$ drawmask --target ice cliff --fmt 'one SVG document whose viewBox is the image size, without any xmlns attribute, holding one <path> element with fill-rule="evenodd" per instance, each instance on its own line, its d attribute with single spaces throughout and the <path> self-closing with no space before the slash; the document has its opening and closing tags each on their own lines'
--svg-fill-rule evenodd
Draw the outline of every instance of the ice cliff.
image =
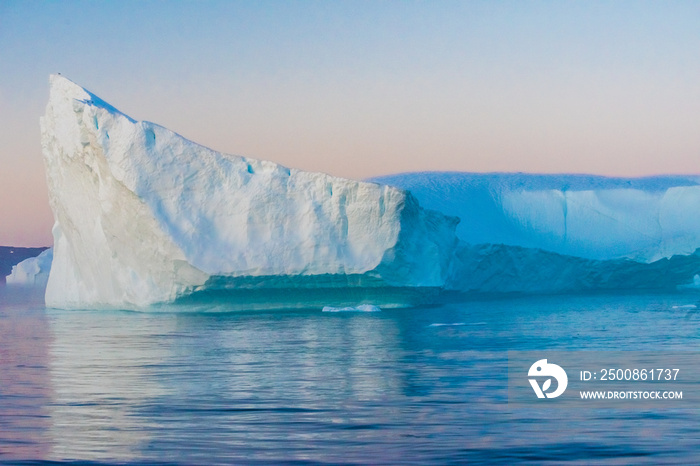
<svg viewBox="0 0 700 466">
<path fill-rule="evenodd" d="M 61 76 L 50 76 L 50 99 L 41 122 L 42 144 L 51 205 L 55 217 L 53 262 L 46 293 L 46 305 L 57 307 L 139 307 L 218 290 L 323 288 L 362 289 L 439 289 L 445 285 L 456 240 L 454 232 L 458 219 L 421 208 L 415 198 L 404 190 L 372 183 L 360 182 L 286 168 L 275 163 L 219 153 L 192 142 L 160 126 L 130 118 L 91 93 Z M 401 298 L 382 292 L 377 297 L 399 302 Z"/>
<path fill-rule="evenodd" d="M 489 174 L 442 172 L 426 172 L 395 175 L 372 179 L 379 182 L 411 191 L 424 207 L 459 217 L 461 222 L 457 230 L 458 237 L 468 244 L 499 244 L 539 249 L 569 256 L 600 260 L 625 258 L 648 263 L 678 255 L 692 255 L 700 246 L 700 216 L 695 214 L 700 204 L 700 176 L 661 176 L 645 178 L 611 178 L 587 175 L 546 175 L 495 173 Z"/>
</svg>

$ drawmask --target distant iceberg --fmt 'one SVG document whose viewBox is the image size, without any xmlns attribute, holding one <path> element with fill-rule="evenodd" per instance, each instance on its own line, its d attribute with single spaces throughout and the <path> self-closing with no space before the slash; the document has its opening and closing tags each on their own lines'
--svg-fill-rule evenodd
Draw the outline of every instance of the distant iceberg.
<svg viewBox="0 0 700 466">
<path fill-rule="evenodd" d="M 333 313 L 342 312 L 380 312 L 381 310 L 380 308 L 374 305 L 366 304 L 360 304 L 362 305 L 343 307 L 324 306 L 321 312 L 329 312 Z"/>
<path fill-rule="evenodd" d="M 424 207 L 459 217 L 461 221 L 457 229 L 457 236 L 468 244 L 497 244 L 539 249 L 563 255 L 597 260 L 630 259 L 639 262 L 652 262 L 673 256 L 693 254 L 700 246 L 700 216 L 695 214 L 700 206 L 700 176 L 659 176 L 643 178 L 612 178 L 588 175 L 541 175 L 517 173 L 481 173 L 426 172 L 392 175 L 370 180 L 412 191 Z"/>
<path fill-rule="evenodd" d="M 45 250 L 35 257 L 28 258 L 12 267 L 12 272 L 6 279 L 6 283 L 10 286 L 19 285 L 40 288 L 46 287 L 51 267 L 54 249 L 50 248 Z"/>
<path fill-rule="evenodd" d="M 516 173 L 486 173 L 425 172 L 400 174 L 376 178 L 370 180 L 409 190 L 424 206 L 461 218 L 456 232 L 461 241 L 455 251 L 451 275 L 445 288 L 462 293 L 556 293 L 595 290 L 653 290 L 700 289 L 697 278 L 700 271 L 700 217 L 693 214 L 700 206 L 700 176 L 662 176 L 643 178 L 611 178 L 587 175 L 540 175 Z"/>
<path fill-rule="evenodd" d="M 370 299 L 379 304 L 406 305 L 442 289 L 448 281 L 458 219 L 421 208 L 415 198 L 404 190 L 367 182 L 359 182 L 287 168 L 274 163 L 219 153 L 196 144 L 154 123 L 133 120 L 85 89 L 60 76 L 51 76 L 50 96 L 45 115 L 41 118 L 42 146 L 53 213 L 54 258 L 46 292 L 46 305 L 64 308 L 98 307 L 135 308 L 202 296 L 231 299 L 262 300 L 307 299 L 297 291 L 304 288 L 307 297 L 338 305 Z M 355 290 L 333 295 L 333 289 Z"/>
</svg>

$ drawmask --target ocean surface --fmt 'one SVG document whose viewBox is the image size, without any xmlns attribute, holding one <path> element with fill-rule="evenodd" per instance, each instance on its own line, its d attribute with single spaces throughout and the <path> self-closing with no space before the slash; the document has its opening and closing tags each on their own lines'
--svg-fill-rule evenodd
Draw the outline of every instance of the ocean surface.
<svg viewBox="0 0 700 466">
<path fill-rule="evenodd" d="M 213 313 L 169 312 L 64 311 L 44 308 L 41 296 L 0 289 L 0 463 L 79 460 L 97 464 L 107 463 L 220 464 L 343 463 L 360 464 L 553 463 L 594 464 L 700 464 L 700 409 L 589 410 L 511 409 L 507 403 L 507 350 L 612 350 L 699 351 L 700 343 L 700 294 L 617 294 L 479 299 L 437 306 L 372 312 L 322 312 L 318 310 Z"/>
</svg>

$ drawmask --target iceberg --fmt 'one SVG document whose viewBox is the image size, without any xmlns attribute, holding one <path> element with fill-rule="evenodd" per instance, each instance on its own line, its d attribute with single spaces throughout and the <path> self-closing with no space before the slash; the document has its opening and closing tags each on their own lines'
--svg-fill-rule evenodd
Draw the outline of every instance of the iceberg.
<svg viewBox="0 0 700 466">
<path fill-rule="evenodd" d="M 35 257 L 28 258 L 13 266 L 11 274 L 5 278 L 8 286 L 20 285 L 41 288 L 46 287 L 52 262 L 53 254 L 53 249 L 50 248 L 45 250 Z"/>
<path fill-rule="evenodd" d="M 370 180 L 411 191 L 424 207 L 459 217 L 461 221 L 457 229 L 458 238 L 469 244 L 498 244 L 538 249 L 563 255 L 597 260 L 626 259 L 648 263 L 678 255 L 691 255 L 700 247 L 700 216 L 693 214 L 700 205 L 700 176 L 660 176 L 644 178 L 612 178 L 588 175 L 543 175 L 516 173 L 482 173 L 424 172 L 385 176 Z"/>
<path fill-rule="evenodd" d="M 392 175 L 370 180 L 409 190 L 426 207 L 461 218 L 456 234 L 460 238 L 446 289 L 462 293 L 558 293 L 597 290 L 693 290 L 700 270 L 700 217 L 691 214 L 700 204 L 700 176 L 660 176 L 644 178 L 611 178 L 589 175 L 543 175 L 516 173 L 486 173 L 424 172 Z"/>
<path fill-rule="evenodd" d="M 51 206 L 55 216 L 53 252 L 18 265 L 8 282 L 43 284 L 49 274 L 45 297 L 48 306 L 66 308 L 85 307 L 170 310 L 185 303 L 189 309 L 212 310 L 292 308 L 325 308 L 327 312 L 364 310 L 358 303 L 371 303 L 383 309 L 437 301 L 470 293 L 560 293 L 593 290 L 697 290 L 700 286 L 700 218 L 691 214 L 700 203 L 700 176 L 662 176 L 643 178 L 611 178 L 587 175 L 556 175 L 445 173 L 433 172 L 392 175 L 361 182 L 293 169 L 270 162 L 216 152 L 155 124 L 132 119 L 93 94 L 61 76 L 52 76 L 49 102 L 41 121 L 43 150 Z"/>
<path fill-rule="evenodd" d="M 246 300 L 286 299 L 287 290 L 296 290 L 295 301 L 317 292 L 319 302 L 337 306 L 370 301 L 383 306 L 403 305 L 441 290 L 447 282 L 456 239 L 457 218 L 422 208 L 416 198 L 404 190 L 369 182 L 360 182 L 288 168 L 275 163 L 216 152 L 155 124 L 130 118 L 88 91 L 60 75 L 50 77 L 50 98 L 40 126 L 51 208 L 55 217 L 53 261 L 45 295 L 47 306 L 63 308 L 103 307 L 132 309 L 201 297 L 232 299 L 242 292 Z"/>
<path fill-rule="evenodd" d="M 367 304 L 360 304 L 362 305 L 344 307 L 340 308 L 331 306 L 323 306 L 322 312 L 338 313 L 341 312 L 379 312 L 382 310 L 378 307 L 373 305 Z"/>
<path fill-rule="evenodd" d="M 11 272 L 13 266 L 26 259 L 37 256 L 48 248 L 42 247 L 32 247 L 28 248 L 24 247 L 20 247 L 0 246 L 0 286 L 5 284 L 6 278 Z"/>
</svg>

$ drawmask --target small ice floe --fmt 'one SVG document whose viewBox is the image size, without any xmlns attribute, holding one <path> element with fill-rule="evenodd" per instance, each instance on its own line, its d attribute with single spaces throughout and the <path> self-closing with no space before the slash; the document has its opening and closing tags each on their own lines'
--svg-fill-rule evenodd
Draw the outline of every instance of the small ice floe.
<svg viewBox="0 0 700 466">
<path fill-rule="evenodd" d="M 686 305 L 676 305 L 672 306 L 672 309 L 697 309 L 697 305 L 693 304 L 688 304 Z"/>
<path fill-rule="evenodd" d="M 325 306 L 322 310 L 322 312 L 379 312 L 382 310 L 378 307 L 373 305 L 365 304 L 352 307 L 343 307 L 341 308 L 337 307 Z"/>
<path fill-rule="evenodd" d="M 434 323 L 429 325 L 429 327 L 433 327 L 452 326 L 462 326 L 466 325 L 466 323 L 460 322 L 456 323 Z"/>
</svg>

